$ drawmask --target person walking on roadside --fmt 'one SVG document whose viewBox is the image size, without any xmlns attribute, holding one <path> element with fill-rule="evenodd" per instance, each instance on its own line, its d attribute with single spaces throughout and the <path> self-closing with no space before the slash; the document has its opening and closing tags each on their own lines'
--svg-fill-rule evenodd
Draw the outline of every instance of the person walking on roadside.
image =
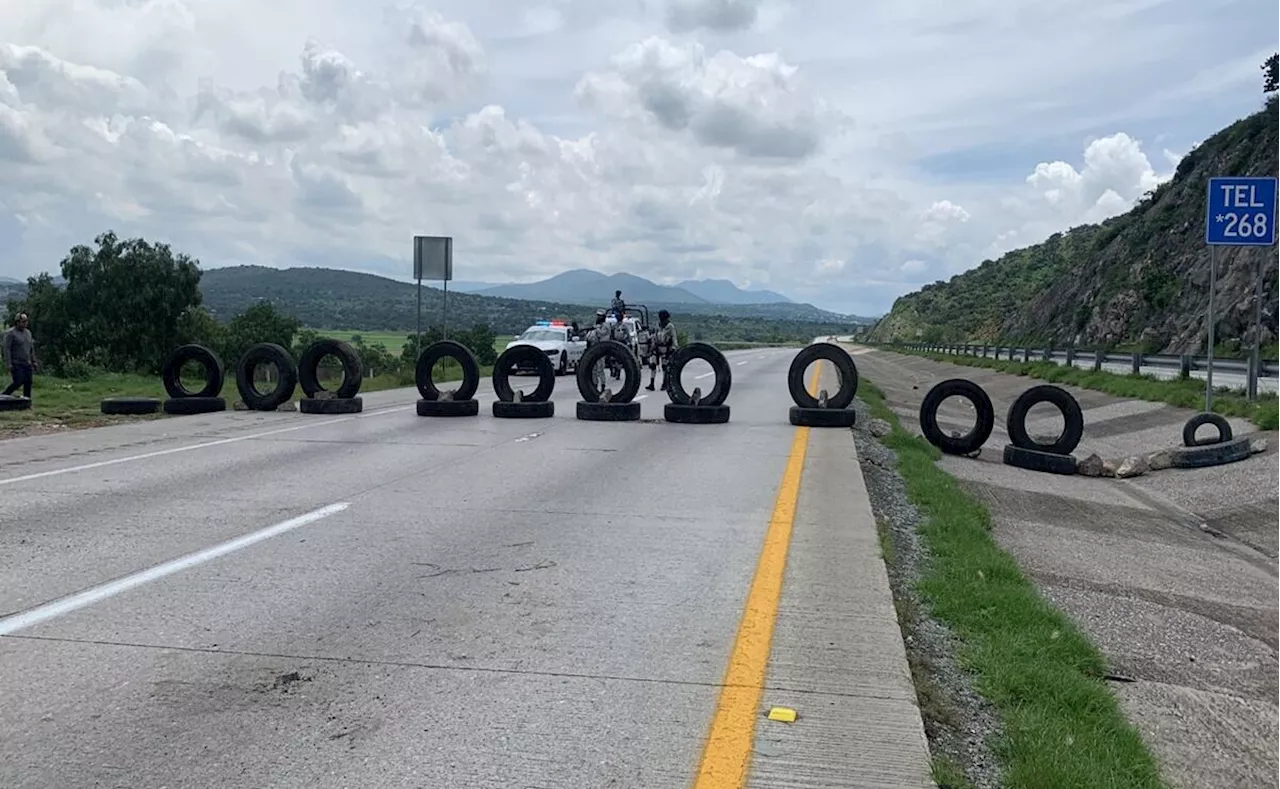
<svg viewBox="0 0 1280 789">
<path fill-rule="evenodd" d="M 658 312 L 659 323 L 658 328 L 654 330 L 649 347 L 648 362 L 650 373 L 650 381 L 646 389 L 650 391 L 655 391 L 655 379 L 658 366 L 662 366 L 664 377 L 664 387 L 666 386 L 667 369 L 666 364 L 678 346 L 677 332 L 674 326 L 670 321 L 670 313 L 665 308 Z"/>
<path fill-rule="evenodd" d="M 35 355 L 33 337 L 28 327 L 29 321 L 26 313 L 20 313 L 16 318 L 14 326 L 7 330 L 3 336 L 2 348 L 4 361 L 11 375 L 12 383 L 2 392 L 6 396 L 10 396 L 21 386 L 23 398 L 31 399 L 33 372 L 39 366 Z"/>
</svg>

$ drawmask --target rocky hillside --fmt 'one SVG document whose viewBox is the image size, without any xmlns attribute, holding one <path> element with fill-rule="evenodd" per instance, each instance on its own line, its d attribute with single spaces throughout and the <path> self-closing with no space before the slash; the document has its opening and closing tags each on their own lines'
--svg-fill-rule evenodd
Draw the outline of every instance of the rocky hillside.
<svg viewBox="0 0 1280 789">
<path fill-rule="evenodd" d="M 1184 157 L 1174 176 L 1130 211 L 1098 225 L 1083 226 L 1052 236 L 1045 243 L 1012 252 L 955 277 L 900 298 L 869 335 L 872 341 L 989 342 L 1088 347 L 1131 347 L 1151 353 L 1203 353 L 1206 342 L 1210 252 L 1203 239 L 1207 178 L 1220 175 L 1277 176 L 1278 122 L 1276 99 L 1272 96 L 1263 110 L 1222 130 Z M 1218 253 L 1217 337 L 1224 352 L 1252 341 L 1255 273 L 1260 262 L 1263 267 L 1263 344 L 1274 344 L 1277 333 L 1277 283 L 1276 248 L 1221 248 Z"/>
</svg>

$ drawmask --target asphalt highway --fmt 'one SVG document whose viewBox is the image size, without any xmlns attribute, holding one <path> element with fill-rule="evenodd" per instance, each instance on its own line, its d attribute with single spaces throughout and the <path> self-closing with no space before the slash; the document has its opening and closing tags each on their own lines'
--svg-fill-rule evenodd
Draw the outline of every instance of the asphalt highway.
<svg viewBox="0 0 1280 789">
<path fill-rule="evenodd" d="M 791 428 L 785 373 L 795 350 L 732 351 L 731 423 L 690 427 L 662 422 L 663 393 L 645 393 L 639 424 L 576 421 L 573 377 L 558 378 L 553 420 L 501 420 L 490 417 L 491 386 L 481 384 L 479 418 L 417 418 L 413 389 L 368 394 L 360 416 L 235 412 L 138 423 L 0 443 L 0 787 L 527 787 L 930 786 L 927 750 L 849 431 Z M 763 719 L 772 704 L 798 710 L 794 724 Z"/>
</svg>

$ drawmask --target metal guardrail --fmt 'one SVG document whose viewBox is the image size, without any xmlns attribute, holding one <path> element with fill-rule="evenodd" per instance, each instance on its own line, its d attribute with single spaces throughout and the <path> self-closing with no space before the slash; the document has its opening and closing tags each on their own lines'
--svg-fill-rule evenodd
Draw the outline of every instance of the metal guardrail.
<svg viewBox="0 0 1280 789">
<path fill-rule="evenodd" d="M 1065 366 L 1086 367 L 1098 372 L 1109 366 L 1126 367 L 1131 374 L 1144 374 L 1155 370 L 1176 372 L 1179 377 L 1201 377 L 1195 373 L 1209 371 L 1208 358 L 1194 355 L 1170 355 L 1104 351 L 1100 349 L 1058 348 L 1037 348 L 1000 345 L 896 343 L 888 346 L 924 352 L 1022 362 L 1046 361 Z M 1214 358 L 1213 371 L 1215 375 L 1241 376 L 1245 379 L 1245 389 L 1251 397 L 1256 396 L 1260 379 L 1267 379 L 1268 384 L 1276 384 L 1280 373 L 1280 363 L 1266 360 L 1259 362 L 1255 372 L 1255 359 L 1228 359 Z"/>
</svg>

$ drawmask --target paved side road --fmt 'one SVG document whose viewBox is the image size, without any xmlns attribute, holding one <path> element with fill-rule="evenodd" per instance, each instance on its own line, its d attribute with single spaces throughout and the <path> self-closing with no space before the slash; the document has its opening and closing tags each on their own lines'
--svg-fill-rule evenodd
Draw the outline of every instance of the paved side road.
<svg viewBox="0 0 1280 789">
<path fill-rule="evenodd" d="M 1069 615 L 1105 653 L 1114 674 L 1131 679 L 1112 686 L 1127 714 L 1159 757 L 1169 780 L 1183 789 L 1228 789 L 1275 786 L 1280 725 L 1277 714 L 1277 560 L 1277 461 L 1275 433 L 1256 434 L 1267 439 L 1269 451 L 1239 463 L 1208 469 L 1163 471 L 1128 480 L 1052 476 L 1003 466 L 1004 418 L 1009 404 L 1036 380 L 864 348 L 852 350 L 863 375 L 882 389 L 905 425 L 917 427 L 919 403 L 932 385 L 949 378 L 967 378 L 984 386 L 994 402 L 998 425 L 977 460 L 945 456 L 939 463 L 987 505 L 993 516 L 996 537 L 1051 601 Z M 1193 412 L 1160 404 L 1121 400 L 1095 391 L 1066 387 L 1081 402 L 1086 426 L 1078 457 L 1095 451 L 1106 457 L 1119 457 L 1179 445 L 1182 426 Z M 965 431 L 973 424 L 973 410 L 957 398 L 948 398 L 939 416 L 944 427 Z M 1230 420 L 1237 436 L 1258 433 L 1248 421 Z M 1039 419 L 1031 433 L 1053 432 L 1055 419 Z"/>
<path fill-rule="evenodd" d="M 791 786 L 798 774 L 828 786 L 930 787 L 927 749 L 849 432 L 799 431 L 787 424 L 786 370 L 794 351 L 734 352 L 733 421 L 722 426 L 678 426 L 662 422 L 659 397 L 646 397 L 642 423 L 608 424 L 575 421 L 572 379 L 559 379 L 555 420 L 497 420 L 488 416 L 489 387 L 481 389 L 482 417 L 450 420 L 416 418 L 413 392 L 372 393 L 359 417 L 226 413 L 5 442 L 0 492 L 0 785 L 7 787 L 95 786 L 474 787 L 555 786 L 672 787 L 734 785 L 750 759 L 749 786 Z M 762 720 L 772 704 L 798 709 L 794 725 Z M 754 687 L 725 686 L 725 676 L 756 676 Z"/>
</svg>

